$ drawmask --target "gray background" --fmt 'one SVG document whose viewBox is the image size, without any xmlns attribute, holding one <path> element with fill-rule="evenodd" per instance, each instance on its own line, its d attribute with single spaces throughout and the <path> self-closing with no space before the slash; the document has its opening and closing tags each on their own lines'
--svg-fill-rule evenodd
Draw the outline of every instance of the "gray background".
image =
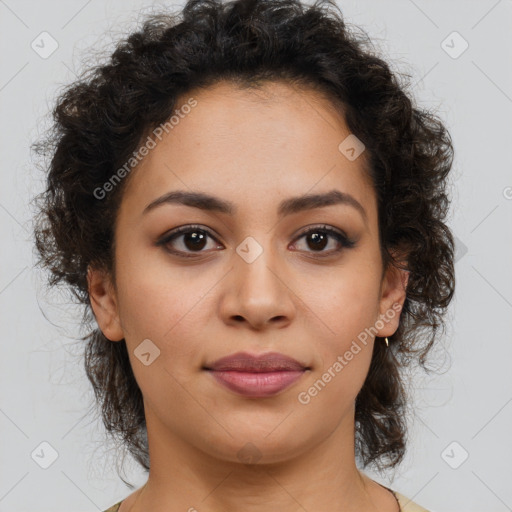
<svg viewBox="0 0 512 512">
<path fill-rule="evenodd" d="M 457 237 L 457 287 L 439 357 L 446 363 L 440 375 L 418 374 L 415 381 L 416 414 L 410 418 L 410 447 L 404 464 L 385 475 L 369 474 L 435 512 L 511 511 L 512 507 L 512 439 L 510 435 L 512 419 L 512 167 L 511 163 L 512 65 L 512 4 L 511 0 L 449 1 L 404 0 L 384 1 L 338 1 L 348 22 L 364 27 L 396 70 L 410 74 L 418 104 L 435 110 L 445 122 L 452 135 L 457 153 L 453 170 L 452 214 L 448 222 Z M 29 199 L 41 190 L 42 178 L 31 160 L 29 145 L 41 134 L 47 113 L 59 88 L 72 80 L 87 56 L 94 62 L 94 50 L 109 51 L 115 39 L 133 28 L 142 15 L 161 5 L 147 1 L 44 1 L 0 0 L 0 37 L 2 64 L 0 71 L 1 166 L 0 211 L 1 262 L 0 269 L 0 317 L 2 332 L 0 432 L 1 438 L 0 489 L 0 512 L 83 512 L 104 509 L 131 492 L 116 475 L 113 446 L 105 443 L 102 423 L 85 414 L 93 399 L 82 365 L 76 309 L 68 305 L 66 296 L 46 293 L 40 273 L 33 268 Z M 30 45 L 45 30 L 59 43 L 56 52 L 44 59 Z M 127 458 L 127 476 L 137 487 L 145 481 L 144 474 Z M 47 441 L 59 455 L 47 469 L 41 468 L 51 451 L 39 443 Z M 463 44 L 456 31 L 470 44 L 467 50 L 455 59 Z M 465 451 L 470 456 L 461 464 Z"/>
</svg>

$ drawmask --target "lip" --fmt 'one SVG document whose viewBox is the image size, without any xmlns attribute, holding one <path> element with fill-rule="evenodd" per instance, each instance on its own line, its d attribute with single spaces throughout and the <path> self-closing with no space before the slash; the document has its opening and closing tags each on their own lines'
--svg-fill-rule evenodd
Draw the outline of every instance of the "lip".
<svg viewBox="0 0 512 512">
<path fill-rule="evenodd" d="M 258 355 L 252 355 L 245 352 L 241 352 L 220 359 L 211 364 L 204 367 L 220 384 L 241 395 L 254 398 L 260 398 L 272 396 L 286 389 L 299 379 L 310 368 L 290 357 L 274 352 Z"/>
<path fill-rule="evenodd" d="M 286 355 L 275 352 L 271 352 L 263 354 L 255 355 L 245 352 L 240 352 L 224 357 L 207 366 L 203 367 L 208 370 L 219 371 L 233 371 L 257 373 L 263 372 L 286 371 L 301 371 L 309 368 L 298 361 Z"/>
</svg>

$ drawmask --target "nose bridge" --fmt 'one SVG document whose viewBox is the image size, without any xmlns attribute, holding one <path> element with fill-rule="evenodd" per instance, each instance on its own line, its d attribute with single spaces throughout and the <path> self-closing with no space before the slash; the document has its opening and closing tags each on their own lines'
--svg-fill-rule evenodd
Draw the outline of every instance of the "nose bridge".
<svg viewBox="0 0 512 512">
<path fill-rule="evenodd" d="M 272 237 L 262 235 L 257 237 L 248 236 L 237 246 L 234 262 L 232 278 L 224 312 L 231 319 L 235 318 L 239 321 L 241 317 L 254 326 L 263 325 L 273 319 L 290 320 L 293 314 L 293 303 L 288 287 L 284 285 L 284 280 L 282 275 L 284 267 L 279 260 L 279 252 L 272 245 Z"/>
<path fill-rule="evenodd" d="M 237 256 L 235 266 L 236 278 L 241 281 L 242 289 L 250 294 L 255 294 L 259 290 L 262 296 L 265 294 L 273 294 L 280 293 L 281 285 L 276 275 L 279 271 L 280 266 L 278 261 L 276 248 L 272 246 L 272 236 L 259 235 L 257 239 L 251 236 L 246 237 L 236 248 Z"/>
</svg>

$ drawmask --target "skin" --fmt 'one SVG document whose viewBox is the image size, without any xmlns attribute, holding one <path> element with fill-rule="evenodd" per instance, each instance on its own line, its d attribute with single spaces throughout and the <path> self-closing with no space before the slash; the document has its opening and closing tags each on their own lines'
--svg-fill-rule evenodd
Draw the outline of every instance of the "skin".
<svg viewBox="0 0 512 512">
<path fill-rule="evenodd" d="M 375 339 L 371 335 L 366 346 L 306 405 L 299 403 L 297 394 L 310 388 L 360 334 L 393 308 L 393 304 L 403 305 L 408 274 L 393 268 L 383 272 L 378 239 L 377 198 L 365 170 L 365 154 L 350 162 L 337 147 L 351 132 L 329 102 L 313 90 L 292 88 L 284 83 L 267 83 L 261 91 L 248 91 L 224 82 L 179 99 L 178 106 L 193 96 L 199 103 L 158 143 L 130 175 L 116 222 L 115 280 L 100 269 L 89 269 L 89 293 L 98 325 L 110 341 L 126 340 L 133 371 L 144 398 L 151 466 L 147 485 L 126 498 L 119 512 L 160 511 L 220 512 L 225 511 L 268 512 L 269 507 L 285 512 L 331 510 L 396 512 L 400 508 L 391 493 L 356 468 L 354 448 L 355 398 L 366 379 Z M 311 367 L 296 383 L 271 398 L 243 398 L 217 383 L 202 366 L 239 350 L 256 354 L 274 351 L 293 357 Z M 308 210 L 277 219 L 277 204 L 289 197 L 334 190 L 349 193 L 365 208 L 366 221 L 357 209 L 344 203 Z M 236 211 L 233 215 L 166 203 L 142 214 L 148 203 L 173 190 L 201 191 L 235 203 Z M 173 228 L 196 223 L 213 234 L 196 253 L 181 235 L 166 247 L 155 243 Z M 331 236 L 323 250 L 301 235 L 305 227 L 325 225 L 341 230 L 357 242 L 354 248 L 344 248 Z M 248 264 L 235 250 L 250 235 L 264 250 L 256 260 Z M 146 367 L 133 352 L 147 338 L 160 350 L 160 355 Z M 400 314 L 395 314 L 376 334 L 384 338 L 396 332 Z M 258 454 L 251 463 L 239 458 L 239 451 L 251 442 Z M 189 259 L 169 253 L 169 248 L 193 255 Z"/>
</svg>

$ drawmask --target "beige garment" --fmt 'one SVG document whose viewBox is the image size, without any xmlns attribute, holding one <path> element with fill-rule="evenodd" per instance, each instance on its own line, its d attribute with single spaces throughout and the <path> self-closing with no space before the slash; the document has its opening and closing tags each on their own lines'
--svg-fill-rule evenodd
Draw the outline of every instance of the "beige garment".
<svg viewBox="0 0 512 512">
<path fill-rule="evenodd" d="M 396 491 L 390 489 L 386 487 L 389 490 L 395 495 L 399 503 L 401 512 L 429 512 L 428 510 L 422 507 L 415 503 L 405 496 Z M 108 509 L 103 512 L 117 512 L 122 502 L 119 502 L 114 505 Z"/>
<path fill-rule="evenodd" d="M 392 491 L 397 498 L 400 506 L 401 512 L 429 512 L 428 510 L 415 503 L 407 497 L 396 491 Z"/>
</svg>

